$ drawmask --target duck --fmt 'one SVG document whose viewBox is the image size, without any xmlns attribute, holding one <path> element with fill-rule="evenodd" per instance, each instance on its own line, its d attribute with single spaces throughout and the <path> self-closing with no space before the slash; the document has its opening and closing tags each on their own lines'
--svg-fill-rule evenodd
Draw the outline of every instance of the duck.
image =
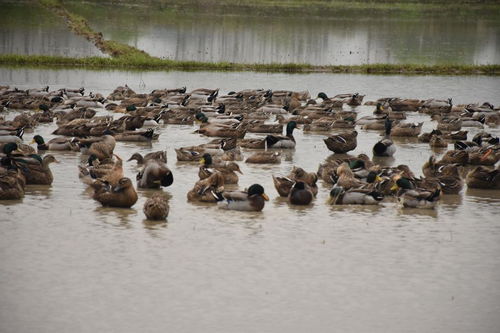
<svg viewBox="0 0 500 333">
<path fill-rule="evenodd" d="M 212 157 L 209 153 L 205 153 L 200 160 L 200 166 L 198 174 L 200 179 L 208 178 L 215 170 L 223 174 L 225 184 L 237 184 L 239 179 L 239 178 L 236 172 L 242 173 L 238 164 L 234 162 L 230 162 L 224 165 L 218 165 L 220 166 L 213 165 Z"/>
<path fill-rule="evenodd" d="M 248 157 L 245 161 L 246 163 L 263 164 L 277 164 L 281 163 L 281 153 L 279 152 L 265 151 L 263 152 L 259 152 L 255 153 Z"/>
<path fill-rule="evenodd" d="M 328 202 L 331 205 L 349 205 L 353 204 L 370 205 L 377 205 L 384 199 L 384 195 L 376 190 L 368 189 L 352 188 L 347 190 L 340 186 L 334 186 L 330 192 Z"/>
<path fill-rule="evenodd" d="M 329 136 L 329 137 L 323 140 L 329 150 L 335 153 L 339 154 L 343 154 L 355 149 L 357 146 L 357 139 L 358 131 L 353 131 L 351 132 L 347 132 L 336 135 Z"/>
<path fill-rule="evenodd" d="M 20 170 L 21 169 L 7 169 L 0 166 L 0 200 L 20 200 L 24 196 L 25 192 L 25 179 Z"/>
<path fill-rule="evenodd" d="M 23 138 L 22 137 L 24 133 L 24 128 L 19 128 L 18 130 L 17 128 L 15 135 L 8 134 L 4 135 L 0 135 L 0 143 L 8 143 L 13 142 L 17 144 L 21 144 L 23 142 Z"/>
<path fill-rule="evenodd" d="M 376 143 L 373 148 L 373 155 L 376 156 L 383 156 L 388 157 L 393 156 L 396 150 L 396 148 L 392 140 L 391 139 L 392 121 L 386 118 L 385 123 L 385 134 L 384 138 Z"/>
<path fill-rule="evenodd" d="M 148 220 L 165 220 L 169 213 L 169 208 L 168 201 L 165 196 L 159 193 L 155 193 L 152 197 L 146 200 L 143 207 L 143 211 Z"/>
<path fill-rule="evenodd" d="M 288 197 L 290 191 L 294 185 L 295 181 L 287 177 L 282 177 L 276 176 L 272 175 L 273 183 L 278 193 L 281 197 Z"/>
<path fill-rule="evenodd" d="M 188 201 L 195 201 L 202 202 L 215 203 L 222 200 L 222 193 L 224 190 L 224 179 L 223 175 L 219 172 L 215 172 L 207 178 L 197 181 L 193 188 L 187 193 L 187 197 Z"/>
<path fill-rule="evenodd" d="M 467 151 L 463 150 L 448 150 L 443 156 L 439 162 L 439 163 L 444 164 L 455 164 L 464 165 L 468 164 L 469 158 L 469 154 Z"/>
<path fill-rule="evenodd" d="M 335 185 L 340 186 L 347 190 L 353 188 L 359 188 L 366 184 L 365 183 L 359 179 L 355 178 L 354 174 L 351 169 L 348 163 L 343 161 L 337 169 L 336 172 L 338 178 Z"/>
<path fill-rule="evenodd" d="M 390 98 L 388 101 L 389 105 L 392 109 L 394 111 L 417 111 L 423 105 L 424 101 L 416 99 L 408 99 L 394 98 Z"/>
<path fill-rule="evenodd" d="M 477 166 L 467 174 L 465 181 L 469 188 L 488 189 L 500 189 L 500 172 L 499 168 L 494 169 L 489 167 L 483 166 Z"/>
<path fill-rule="evenodd" d="M 443 131 L 451 132 L 452 131 L 460 131 L 462 126 L 462 121 L 460 118 L 456 117 L 449 117 L 447 118 L 441 118 L 439 122 L 438 121 L 437 129 Z"/>
<path fill-rule="evenodd" d="M 447 148 L 448 144 L 443 137 L 444 136 L 439 135 L 436 135 L 432 136 L 429 142 L 429 145 L 434 148 Z"/>
<path fill-rule="evenodd" d="M 243 121 L 238 124 L 232 124 L 228 125 L 220 124 L 211 124 L 201 127 L 197 132 L 204 135 L 211 137 L 234 137 L 242 139 L 245 135 L 247 131 L 246 125 Z"/>
<path fill-rule="evenodd" d="M 268 148 L 289 148 L 287 149 L 295 148 L 296 144 L 295 139 L 293 135 L 293 130 L 297 128 L 297 124 L 294 120 L 287 123 L 286 130 L 286 136 L 267 135 L 265 139 L 265 143 Z"/>
<path fill-rule="evenodd" d="M 152 160 L 160 160 L 165 163 L 167 163 L 167 152 L 165 151 L 157 151 L 153 152 L 150 152 L 143 156 L 139 153 L 138 152 L 133 154 L 127 161 L 130 161 L 135 160 L 137 163 L 137 165 L 142 165 L 146 163 L 147 161 Z"/>
<path fill-rule="evenodd" d="M 30 185 L 34 184 L 41 185 L 51 185 L 53 181 L 53 175 L 49 166 L 49 164 L 54 162 L 59 163 L 54 156 L 50 154 L 43 157 L 43 160 L 40 155 L 34 154 L 30 154 L 32 155 L 16 157 L 14 158 L 16 166 L 20 168 L 26 180 L 26 184 Z"/>
<path fill-rule="evenodd" d="M 166 161 L 166 156 L 160 154 L 154 158 L 147 159 L 144 163 L 143 168 L 138 172 L 136 176 L 137 184 L 138 188 L 160 188 L 160 186 L 167 187 L 173 184 L 174 179 L 173 174 L 167 166 Z"/>
<path fill-rule="evenodd" d="M 318 192 L 318 188 L 317 184 L 318 176 L 316 173 L 308 173 L 303 169 L 299 167 L 294 166 L 290 173 L 287 177 L 272 176 L 274 185 L 279 195 L 283 197 L 288 197 L 291 190 L 295 183 L 302 182 L 306 184 L 308 188 L 313 194 L 313 196 L 316 196 Z"/>
<path fill-rule="evenodd" d="M 132 182 L 130 178 L 124 177 L 118 181 L 118 183 L 116 186 L 112 186 L 104 181 L 98 180 L 94 185 L 94 190 L 93 199 L 99 202 L 104 206 L 116 207 L 121 208 L 130 208 L 137 202 L 138 198 L 137 192 L 135 190 Z"/>
<path fill-rule="evenodd" d="M 500 154 L 498 152 L 499 146 L 480 147 L 476 147 L 468 151 L 469 158 L 468 163 L 474 165 L 494 165 L 498 162 L 500 158 Z"/>
<path fill-rule="evenodd" d="M 50 150 L 55 151 L 81 151 L 78 144 L 78 140 L 75 138 L 70 138 L 70 139 L 63 137 L 59 137 L 51 139 L 50 141 L 46 143 L 43 137 L 39 135 L 35 135 L 32 140 L 30 144 L 37 143 L 37 150 L 40 151 Z"/>
<path fill-rule="evenodd" d="M 419 122 L 421 123 L 399 123 L 395 126 L 392 128 L 391 133 L 392 136 L 401 137 L 416 137 L 420 134 L 422 126 L 423 126 L 423 122 Z"/>
<path fill-rule="evenodd" d="M 245 191 L 239 191 L 223 192 L 222 195 L 217 204 L 220 209 L 232 210 L 245 211 L 262 211 L 265 205 L 265 201 L 269 201 L 269 197 L 265 193 L 264 188 L 259 184 L 253 184 Z"/>
<path fill-rule="evenodd" d="M 288 197 L 288 200 L 290 204 L 297 205 L 307 205 L 311 203 L 314 196 L 311 190 L 307 184 L 301 181 L 299 181 L 294 184 L 290 190 Z"/>
<path fill-rule="evenodd" d="M 79 140 L 79 144 L 80 148 L 86 149 L 86 153 L 84 150 L 83 153 L 90 155 L 95 155 L 99 160 L 103 160 L 108 158 L 112 158 L 116 142 L 115 138 L 112 136 L 110 131 L 105 131 L 105 135 L 101 137 L 87 139 L 83 139 Z"/>
<path fill-rule="evenodd" d="M 115 141 L 137 142 L 149 142 L 152 140 L 157 140 L 159 137 L 159 133 L 155 133 L 153 128 L 149 128 L 149 129 L 141 131 L 126 131 L 115 135 Z"/>
<path fill-rule="evenodd" d="M 426 189 L 416 187 L 411 181 L 404 177 L 398 177 L 392 189 L 394 190 L 398 190 L 397 194 L 398 200 L 404 207 L 411 208 L 424 208 L 433 209 L 440 198 L 441 190 L 439 189 L 434 190 L 434 191 Z"/>
<path fill-rule="evenodd" d="M 432 137 L 437 136 L 441 136 L 444 134 L 439 130 L 432 130 L 431 132 L 427 132 L 422 134 L 418 136 L 418 140 L 421 142 L 425 143 L 429 143 Z"/>
<path fill-rule="evenodd" d="M 462 189 L 464 183 L 460 176 L 457 166 L 452 164 L 449 164 L 442 167 L 439 174 L 437 178 L 441 187 L 442 194 L 458 194 Z"/>
<path fill-rule="evenodd" d="M 247 131 L 251 133 L 282 133 L 283 131 L 283 125 L 281 124 L 265 124 L 263 121 L 259 120 L 251 120 L 247 121 L 248 127 Z"/>
</svg>

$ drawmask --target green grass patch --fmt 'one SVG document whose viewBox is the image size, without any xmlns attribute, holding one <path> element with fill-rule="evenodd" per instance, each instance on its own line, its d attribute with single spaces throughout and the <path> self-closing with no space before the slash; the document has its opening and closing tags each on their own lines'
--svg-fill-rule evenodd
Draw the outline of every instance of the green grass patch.
<svg viewBox="0 0 500 333">
<path fill-rule="evenodd" d="M 55 56 L 31 55 L 0 55 L 0 67 L 20 67 L 62 69 L 71 69 L 78 68 L 104 70 L 112 69 L 123 70 L 151 70 L 218 71 L 245 71 L 268 72 L 305 73 L 351 73 L 374 74 L 412 74 L 467 75 L 471 74 L 492 75 L 500 75 L 500 65 L 429 65 L 407 64 L 377 64 L 349 66 L 345 65 L 319 66 L 307 64 L 280 63 L 262 64 L 246 64 L 223 62 L 213 63 L 190 61 L 179 61 L 146 57 L 141 53 L 114 58 L 92 57 L 74 58 Z"/>
</svg>

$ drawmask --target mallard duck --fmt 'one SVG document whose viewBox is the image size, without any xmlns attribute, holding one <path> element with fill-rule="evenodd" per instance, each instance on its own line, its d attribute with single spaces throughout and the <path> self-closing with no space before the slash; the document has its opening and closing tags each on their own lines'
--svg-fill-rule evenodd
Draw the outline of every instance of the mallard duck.
<svg viewBox="0 0 500 333">
<path fill-rule="evenodd" d="M 263 164 L 267 163 L 272 164 L 277 164 L 281 163 L 281 153 L 277 152 L 265 151 L 263 152 L 258 152 L 253 154 L 247 158 L 245 162 L 248 163 Z"/>
<path fill-rule="evenodd" d="M 155 193 L 152 197 L 146 200 L 143 207 L 143 211 L 146 216 L 149 220 L 163 220 L 167 217 L 169 212 L 169 208 L 168 201 L 165 196 L 159 193 Z"/>
<path fill-rule="evenodd" d="M 419 122 L 421 123 L 399 123 L 391 129 L 391 134 L 392 136 L 401 137 L 416 137 L 420 134 L 422 126 L 423 126 L 423 122 Z"/>
<path fill-rule="evenodd" d="M 437 202 L 440 198 L 441 189 L 437 189 L 433 191 L 416 187 L 411 181 L 404 177 L 401 177 L 396 180 L 393 190 L 398 190 L 397 196 L 399 201 L 404 207 L 415 208 L 434 208 Z"/>
<path fill-rule="evenodd" d="M 201 127 L 198 131 L 198 133 L 211 137 L 227 137 L 244 138 L 247 131 L 245 123 L 243 122 L 237 124 L 226 125 L 220 124 L 210 124 L 206 126 Z"/>
<path fill-rule="evenodd" d="M 462 125 L 462 120 L 459 118 L 442 118 L 438 123 L 437 128 L 438 130 L 450 132 L 451 131 L 458 131 L 461 129 Z"/>
<path fill-rule="evenodd" d="M 468 151 L 469 158 L 468 163 L 474 165 L 494 165 L 498 162 L 500 158 L 500 154 L 498 152 L 498 144 L 496 149 L 494 146 L 486 147 L 477 147 Z"/>
<path fill-rule="evenodd" d="M 119 180 L 117 186 L 110 186 L 107 182 L 101 181 L 96 182 L 93 187 L 94 187 L 95 192 L 93 196 L 93 199 L 100 202 L 104 206 L 127 208 L 129 208 L 134 205 L 138 201 L 138 197 L 131 180 L 125 177 Z"/>
<path fill-rule="evenodd" d="M 261 185 L 257 184 L 253 184 L 245 191 L 239 191 L 223 192 L 221 197 L 218 203 L 218 207 L 222 209 L 244 211 L 261 211 L 265 205 L 265 201 L 269 201 L 269 197 L 264 193 L 264 189 Z"/>
<path fill-rule="evenodd" d="M 437 177 L 443 194 L 458 194 L 462 190 L 463 186 L 463 181 L 460 176 L 458 169 L 455 165 L 450 164 L 442 167 L 440 173 Z"/>
<path fill-rule="evenodd" d="M 444 138 L 450 140 L 467 140 L 467 137 L 468 131 L 464 130 L 462 131 L 457 131 L 446 133 L 444 133 Z"/>
<path fill-rule="evenodd" d="M 37 150 L 40 151 L 48 150 L 59 151 L 79 151 L 80 149 L 78 145 L 78 141 L 75 137 L 70 139 L 63 137 L 52 138 L 49 142 L 45 143 L 44 138 L 39 135 L 35 135 L 32 140 L 31 144 L 37 143 Z"/>
<path fill-rule="evenodd" d="M 230 162 L 224 165 L 213 165 L 212 155 L 205 153 L 200 160 L 200 166 L 198 175 L 200 179 L 204 179 L 209 177 L 215 170 L 223 174 L 225 184 L 237 184 L 239 179 L 239 178 L 236 172 L 242 173 L 238 164 L 234 162 Z"/>
<path fill-rule="evenodd" d="M 221 195 L 224 190 L 224 178 L 222 174 L 218 172 L 214 172 L 211 176 L 202 180 L 197 181 L 195 185 L 192 190 L 187 193 L 187 199 L 190 201 L 196 201 L 214 203 L 223 199 Z"/>
<path fill-rule="evenodd" d="M 476 143 L 480 146 L 487 147 L 491 145 L 495 145 L 500 143 L 500 141 L 499 137 L 494 136 L 490 133 L 484 132 L 485 131 L 477 133 L 473 138 L 472 141 Z"/>
<path fill-rule="evenodd" d="M 308 185 L 303 182 L 299 181 L 294 184 L 291 189 L 289 193 L 288 198 L 289 203 L 296 205 L 306 205 L 310 204 L 314 196 L 311 190 Z"/>
<path fill-rule="evenodd" d="M 247 121 L 248 127 L 247 131 L 251 133 L 282 133 L 283 131 L 283 125 L 281 124 L 266 124 L 262 121 L 258 120 L 249 120 L 251 121 Z"/>
<path fill-rule="evenodd" d="M 329 136 L 328 138 L 324 139 L 324 141 L 328 149 L 333 152 L 339 154 L 343 154 L 355 149 L 357 146 L 357 136 L 358 134 L 356 130 L 351 132 L 347 132 L 336 135 Z"/>
<path fill-rule="evenodd" d="M 416 111 L 421 107 L 424 102 L 424 101 L 419 100 L 415 99 L 406 99 L 394 98 L 390 98 L 388 102 L 389 102 L 389 106 L 395 111 Z"/>
<path fill-rule="evenodd" d="M 393 156 L 396 150 L 396 148 L 391 139 L 392 121 L 386 118 L 385 123 L 385 134 L 384 138 L 376 143 L 373 148 L 373 152 L 374 156 Z"/>
<path fill-rule="evenodd" d="M 0 200 L 17 200 L 21 199 L 24 195 L 25 179 L 20 170 L 18 169 L 7 169 L 0 167 Z"/>
<path fill-rule="evenodd" d="M 383 200 L 384 196 L 383 194 L 377 191 L 369 189 L 353 189 L 346 190 L 341 186 L 334 186 L 330 192 L 329 196 L 328 203 L 332 205 L 347 205 L 354 204 L 375 205 L 379 204 L 379 202 Z"/>
<path fill-rule="evenodd" d="M 465 165 L 468 163 L 469 159 L 469 154 L 467 151 L 461 150 L 448 150 L 438 163 L 443 164 L 454 164 Z"/>
<path fill-rule="evenodd" d="M 265 144 L 267 148 L 295 148 L 296 144 L 295 139 L 293 135 L 293 130 L 298 127 L 296 121 L 289 121 L 286 127 L 286 136 L 267 135 L 265 139 Z"/>
<path fill-rule="evenodd" d="M 167 155 L 166 151 L 155 151 L 157 152 L 152 152 L 147 154 L 143 156 L 139 153 L 135 153 L 126 161 L 129 161 L 136 160 L 138 165 L 142 165 L 148 161 L 151 160 L 159 160 L 165 163 L 167 163 Z"/>
<path fill-rule="evenodd" d="M 425 143 L 429 143 L 432 137 L 436 136 L 440 136 L 444 134 L 441 131 L 437 130 L 432 130 L 431 132 L 427 132 L 420 135 L 418 138 L 419 141 Z"/>
<path fill-rule="evenodd" d="M 149 142 L 152 140 L 157 140 L 159 136 L 159 133 L 155 133 L 153 128 L 150 128 L 144 131 L 126 131 L 122 133 L 119 133 L 115 135 L 115 140 L 117 141 L 136 142 Z"/>
<path fill-rule="evenodd" d="M 53 155 L 47 155 L 42 158 L 39 155 L 33 154 L 28 156 L 16 157 L 15 160 L 16 165 L 20 168 L 23 174 L 26 179 L 26 184 L 51 185 L 53 181 L 53 175 L 49 167 L 49 164 L 54 162 L 59 163 Z"/>
<path fill-rule="evenodd" d="M 272 175 L 274 185 L 279 195 L 283 197 L 287 197 L 289 194 L 295 182 L 291 179 L 287 177 L 280 177 Z"/>
<path fill-rule="evenodd" d="M 79 144 L 80 148 L 87 148 L 83 153 L 90 155 L 94 155 L 101 161 L 108 158 L 112 158 L 114 149 L 116 144 L 116 140 L 112 135 L 107 132 L 104 136 L 96 138 L 87 139 L 83 139 L 79 140 Z"/>
<path fill-rule="evenodd" d="M 445 148 L 449 145 L 448 144 L 442 136 L 438 135 L 433 135 L 429 142 L 429 145 L 434 148 Z"/>
<path fill-rule="evenodd" d="M 174 180 L 172 172 L 164 161 L 164 155 L 160 155 L 153 159 L 153 157 L 145 161 L 142 169 L 138 173 L 136 177 L 137 181 L 138 188 L 160 188 L 160 186 L 167 187 L 171 185 Z"/>
<path fill-rule="evenodd" d="M 500 189 L 500 172 L 499 168 L 494 169 L 483 166 L 478 166 L 469 172 L 466 177 L 466 183 L 469 188 L 492 189 Z"/>
<path fill-rule="evenodd" d="M 316 196 L 318 192 L 318 188 L 317 184 L 318 178 L 317 174 L 312 172 L 307 172 L 303 169 L 299 167 L 294 166 L 291 171 L 289 177 L 292 179 L 296 182 L 304 182 L 309 188 L 313 194 L 315 196 Z"/>
<path fill-rule="evenodd" d="M 15 135 L 8 134 L 4 135 L 0 135 L 0 143 L 8 143 L 13 142 L 17 144 L 21 144 L 23 141 L 22 137 L 24 133 L 24 128 L 21 128 L 17 130 Z"/>
<path fill-rule="evenodd" d="M 365 183 L 356 178 L 355 178 L 354 174 L 349 166 L 348 162 L 344 162 L 337 168 L 336 172 L 338 176 L 336 183 L 337 186 L 340 186 L 347 190 L 351 189 L 352 188 L 358 188 L 362 187 Z"/>
</svg>

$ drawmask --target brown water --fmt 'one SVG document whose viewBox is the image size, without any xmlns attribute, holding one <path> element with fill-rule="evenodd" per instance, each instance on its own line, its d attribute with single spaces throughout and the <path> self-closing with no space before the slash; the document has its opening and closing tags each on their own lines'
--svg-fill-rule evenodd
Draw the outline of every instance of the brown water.
<svg viewBox="0 0 500 333">
<path fill-rule="evenodd" d="M 279 198 L 272 184 L 271 175 L 287 174 L 294 164 L 313 172 L 330 153 L 322 141 L 324 135 L 296 132 L 297 148 L 287 154 L 280 165 L 264 166 L 241 165 L 240 189 L 259 181 L 271 198 L 261 213 L 222 211 L 213 206 L 187 203 L 186 194 L 197 178 L 197 164 L 177 163 L 173 148 L 207 142 L 208 138 L 193 134 L 193 126 L 162 125 L 160 140 L 152 144 L 118 143 L 115 152 L 125 159 L 133 153 L 165 149 L 176 181 L 164 191 L 170 194 L 170 214 L 166 223 L 147 222 L 142 212 L 142 204 L 154 191 L 139 191 L 139 201 L 130 209 L 103 208 L 90 197 L 77 175 L 80 153 L 53 153 L 62 163 L 51 165 L 56 179 L 51 187 L 29 186 L 22 202 L 0 202 L 0 332 L 304 332 L 498 332 L 500 304 L 500 221 L 495 216 L 500 207 L 499 191 L 465 190 L 459 195 L 444 197 L 436 210 L 406 210 L 389 201 L 377 207 L 349 206 L 331 207 L 325 204 L 329 188 L 320 184 L 320 194 L 311 206 L 296 208 Z M 138 91 L 186 85 L 188 89 L 220 87 L 222 92 L 244 88 L 307 89 L 315 96 L 320 90 L 331 94 L 354 91 L 367 94 L 366 100 L 391 95 L 410 97 L 452 97 L 459 102 L 489 101 L 498 105 L 498 77 L 416 77 L 312 74 L 306 75 L 184 72 L 154 73 L 20 70 L 2 69 L 0 73 L 0 84 L 8 83 L 20 87 L 50 85 L 52 89 L 83 86 L 95 92 L 108 93 L 118 85 L 127 83 Z M 432 154 L 429 146 L 410 139 L 396 140 L 397 151 L 392 165 L 407 163 L 419 176 L 421 164 Z M 378 133 L 361 130 L 355 153 L 371 153 L 372 144 L 379 138 Z M 35 131 L 49 139 L 56 124 L 40 125 Z M 135 163 L 126 162 L 125 174 L 135 180 Z M 429 120 L 426 116 L 412 114 L 407 121 Z M 373 107 L 358 107 L 360 116 L 371 113 Z M 436 125 L 426 121 L 424 132 Z M 25 140 L 29 141 L 34 133 L 26 133 Z M 487 129 L 499 135 L 499 129 Z"/>
</svg>

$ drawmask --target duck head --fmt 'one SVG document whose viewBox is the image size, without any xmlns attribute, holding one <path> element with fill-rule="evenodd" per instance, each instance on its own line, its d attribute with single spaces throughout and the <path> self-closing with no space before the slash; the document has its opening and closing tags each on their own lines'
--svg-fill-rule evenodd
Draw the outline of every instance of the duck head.
<svg viewBox="0 0 500 333">
<path fill-rule="evenodd" d="M 254 184 L 249 187 L 247 192 L 249 197 L 254 196 L 261 196 L 264 200 L 268 201 L 269 199 L 269 198 L 264 192 L 264 188 L 259 184 Z"/>
</svg>

